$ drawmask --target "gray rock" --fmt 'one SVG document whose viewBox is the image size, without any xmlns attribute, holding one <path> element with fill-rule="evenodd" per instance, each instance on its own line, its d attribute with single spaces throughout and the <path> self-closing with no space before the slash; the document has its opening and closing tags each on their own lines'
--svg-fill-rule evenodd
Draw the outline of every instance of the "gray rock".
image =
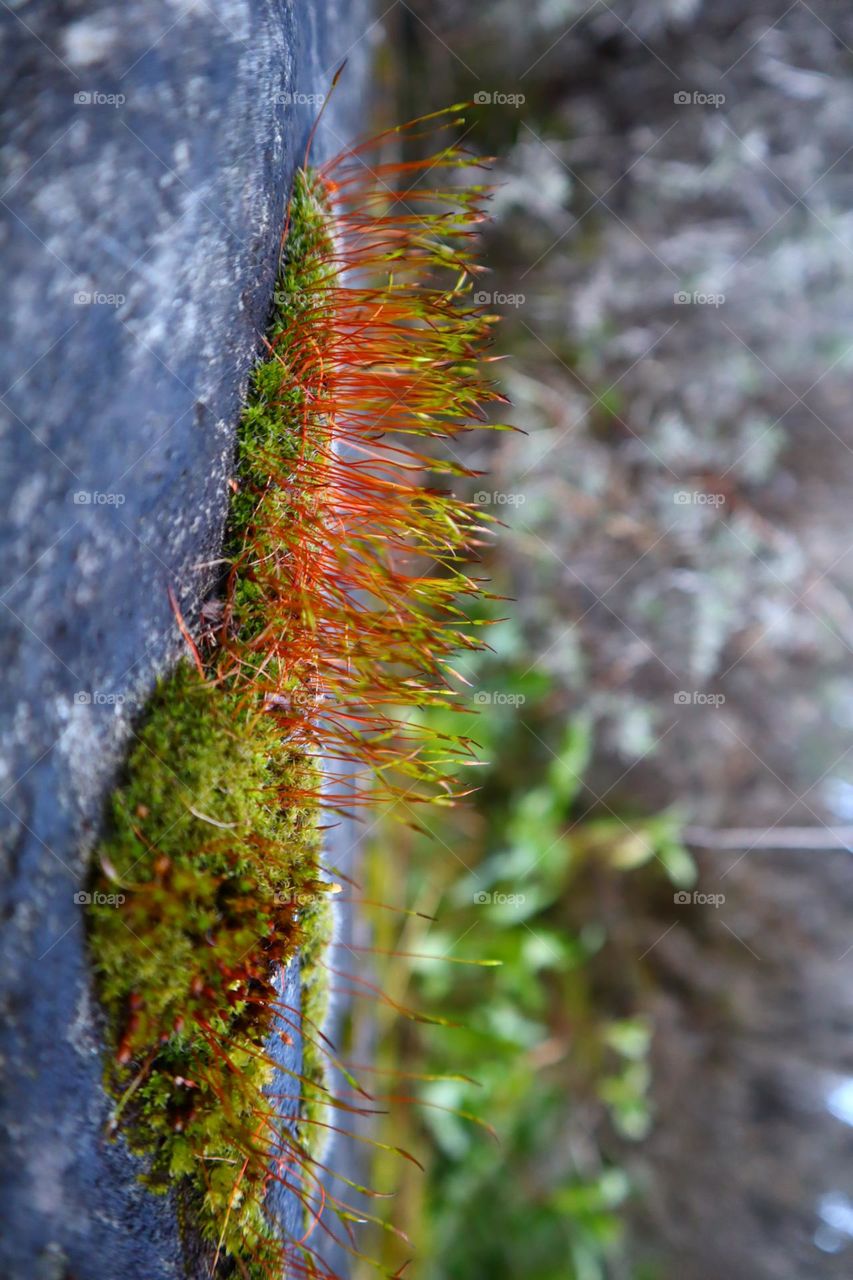
<svg viewBox="0 0 853 1280">
<path fill-rule="evenodd" d="M 2 109 L 4 306 L 0 327 L 0 458 L 3 570 L 0 588 L 3 752 L 0 779 L 1 1053 L 6 1075 L 0 1127 L 4 1149 L 0 1199 L 9 1225 L 0 1248 L 0 1271 L 9 1280 L 112 1280 L 117 1275 L 155 1280 L 184 1273 L 173 1205 L 142 1190 L 135 1158 L 103 1137 L 108 1105 L 100 1087 L 101 1047 L 91 998 L 82 915 L 74 896 L 85 880 L 89 853 L 137 712 L 156 676 L 182 652 L 166 590 L 171 583 L 191 624 L 211 582 L 220 545 L 236 419 L 269 305 L 286 191 L 310 124 L 336 64 L 367 27 L 362 6 L 288 4 L 280 0 L 217 0 L 184 8 L 161 0 L 34 2 L 3 7 L 0 28 L 6 64 L 17 72 Z M 359 130 L 355 104 L 368 42 L 361 39 L 330 112 L 327 147 Z"/>
</svg>

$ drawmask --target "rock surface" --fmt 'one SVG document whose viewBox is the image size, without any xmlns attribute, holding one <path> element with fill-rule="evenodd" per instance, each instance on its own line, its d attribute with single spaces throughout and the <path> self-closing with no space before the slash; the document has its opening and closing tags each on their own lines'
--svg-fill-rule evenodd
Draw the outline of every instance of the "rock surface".
<svg viewBox="0 0 853 1280">
<path fill-rule="evenodd" d="M 0 1195 L 8 1227 L 0 1250 L 0 1269 L 7 1280 L 157 1280 L 184 1274 L 173 1204 L 143 1191 L 134 1157 L 102 1136 L 109 1106 L 100 1087 L 101 1046 L 91 997 L 79 894 L 103 807 L 146 692 L 182 649 L 166 591 L 171 584 L 190 623 L 211 581 L 220 544 L 236 422 L 248 372 L 268 315 L 285 194 L 319 101 L 343 55 L 351 58 L 319 144 L 333 149 L 362 128 L 357 99 L 369 46 L 366 6 L 265 0 L 219 0 L 182 7 L 163 1 L 33 3 L 4 8 L 0 25 L 5 61 L 17 74 L 1 113 L 5 183 L 0 243 L 8 274 L 0 330 L 0 459 L 3 567 L 0 616 L 3 746 L 0 782 L 2 1056 L 5 1068 Z"/>
</svg>

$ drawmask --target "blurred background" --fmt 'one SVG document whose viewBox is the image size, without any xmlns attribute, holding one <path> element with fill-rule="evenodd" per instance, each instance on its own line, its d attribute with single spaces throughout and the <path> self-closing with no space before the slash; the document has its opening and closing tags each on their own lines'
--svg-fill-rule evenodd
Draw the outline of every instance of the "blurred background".
<svg viewBox="0 0 853 1280">
<path fill-rule="evenodd" d="M 365 873 L 371 896 L 423 914 L 377 913 L 375 946 L 436 957 L 376 964 L 389 997 L 457 1024 L 437 1027 L 400 1019 L 385 1005 L 348 1029 L 352 1045 L 371 1038 L 393 1102 L 377 1137 L 413 1153 L 427 1173 L 377 1148 L 373 1182 L 396 1193 L 391 1214 L 413 1246 L 385 1232 L 370 1245 L 391 1272 L 413 1255 L 425 1280 L 718 1280 L 820 1280 L 853 1275 L 853 950 L 852 560 L 853 424 L 850 419 L 853 148 L 853 11 L 834 0 L 712 0 L 495 0 L 486 7 L 440 0 L 394 2 L 375 27 L 377 97 L 403 119 L 469 98 L 466 146 L 498 157 L 481 292 L 502 317 L 500 376 L 523 434 L 484 436 L 473 464 L 488 472 L 471 496 L 503 522 L 484 561 L 495 592 L 516 602 L 495 607 L 490 651 L 465 668 L 478 712 L 464 726 L 483 746 L 481 789 L 465 809 L 418 813 L 429 840 L 393 821 L 374 830 Z M 456 963 L 491 958 L 500 969 Z"/>
</svg>

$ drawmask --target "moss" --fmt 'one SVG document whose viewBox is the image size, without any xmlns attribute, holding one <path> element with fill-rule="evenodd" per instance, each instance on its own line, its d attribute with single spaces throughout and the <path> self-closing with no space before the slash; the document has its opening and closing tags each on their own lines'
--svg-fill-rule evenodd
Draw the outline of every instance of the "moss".
<svg viewBox="0 0 853 1280">
<path fill-rule="evenodd" d="M 372 797 L 453 799 L 451 765 L 473 757 L 469 739 L 434 731 L 420 712 L 433 705 L 455 706 L 450 655 L 477 647 L 463 603 L 482 589 L 459 565 L 465 548 L 478 545 L 484 518 L 469 503 L 423 480 L 472 474 L 461 464 L 395 442 L 409 436 L 453 440 L 502 397 L 478 370 L 494 319 L 469 306 L 474 272 L 464 243 L 482 217 L 481 188 L 423 190 L 427 220 L 410 212 L 404 198 L 417 173 L 474 163 L 456 149 L 443 147 L 435 157 L 398 166 L 405 189 L 386 206 L 384 174 L 341 154 L 339 178 L 298 176 L 266 356 L 257 366 L 239 434 L 221 597 L 206 610 L 213 631 L 200 638 L 202 675 L 185 665 L 159 686 L 138 737 L 100 854 L 101 880 L 90 918 L 92 951 L 115 1047 L 107 1077 L 118 1100 L 116 1115 L 134 1145 L 149 1155 L 152 1186 L 178 1186 L 186 1210 L 230 1275 L 282 1274 L 282 1242 L 265 1213 L 265 1192 L 277 1166 L 298 1179 L 329 1101 L 319 1034 L 329 1000 L 322 957 L 331 933 L 330 885 L 317 871 L 320 782 L 310 756 L 320 748 L 353 768 L 331 803 L 340 809 L 358 792 L 362 769 L 380 781 Z M 276 1033 L 277 971 L 299 953 L 307 1035 L 301 1117 L 282 1119 L 268 1089 L 276 1066 L 266 1048 Z M 378 271 L 385 282 L 376 288 L 341 286 L 341 273 L 368 280 Z"/>
<path fill-rule="evenodd" d="M 283 331 L 293 328 L 310 309 L 312 315 L 311 332 L 317 334 L 316 314 L 325 288 L 334 284 L 326 264 L 332 245 L 329 212 L 321 203 L 309 179 L 301 173 L 296 178 L 290 206 L 290 221 L 283 262 L 276 289 L 273 319 L 268 334 L 271 355 L 258 363 L 253 371 L 248 404 L 240 426 L 238 442 L 240 489 L 232 498 L 226 547 L 238 559 L 249 530 L 253 541 L 265 531 L 287 524 L 288 498 L 286 486 L 269 486 L 269 476 L 280 474 L 301 453 L 303 446 L 301 423 L 304 390 L 299 381 L 288 374 L 286 349 L 276 344 Z M 246 605 L 240 625 L 251 627 L 252 606 L 263 603 L 252 592 L 252 578 L 244 578 L 240 585 Z"/>
<path fill-rule="evenodd" d="M 266 1093 L 275 1067 L 265 1048 L 277 1028 L 275 972 L 299 953 L 309 1020 L 323 1021 L 325 972 L 319 963 L 331 932 L 330 885 L 319 876 L 318 768 L 311 758 L 288 743 L 253 688 L 250 657 L 208 681 L 186 662 L 160 682 L 145 711 L 97 858 L 98 875 L 88 919 L 91 953 L 114 1050 L 106 1068 L 107 1084 L 117 1101 L 115 1117 L 134 1149 L 149 1156 L 147 1181 L 156 1191 L 178 1186 L 187 1219 L 216 1249 L 239 1259 L 241 1274 L 264 1276 L 280 1269 L 281 1245 L 262 1208 L 274 1150 L 309 1151 L 316 1128 L 293 1122 L 285 1135 Z M 265 599 L 242 552 L 251 538 L 252 557 L 275 552 L 276 528 L 288 519 L 286 486 L 268 484 L 270 476 L 281 476 L 299 449 L 299 402 L 280 360 L 274 356 L 258 364 L 238 437 L 238 489 L 232 499 L 225 553 L 233 562 L 234 656 L 266 624 Z M 286 259 L 279 282 L 270 342 L 298 315 L 308 290 L 322 288 L 320 260 L 330 241 L 326 214 L 301 179 L 294 192 Z M 306 1041 L 306 1115 L 314 1113 L 325 1088 L 322 1054 Z"/>
<path fill-rule="evenodd" d="M 303 867 L 313 862 L 317 841 L 309 808 L 280 806 L 278 798 L 316 784 L 306 760 L 280 746 L 273 723 L 261 715 L 249 718 L 232 697 L 210 687 L 185 663 L 172 676 L 158 687 L 129 761 L 128 782 L 113 798 L 111 829 L 101 849 L 101 860 L 127 897 L 119 911 L 108 904 L 93 906 L 93 926 L 101 943 L 96 954 L 102 994 L 108 1004 L 125 995 L 127 933 L 145 938 L 132 979 L 143 994 L 134 1016 L 143 1039 L 206 1006 L 209 997 L 195 993 L 198 987 L 222 989 L 258 936 L 266 937 L 275 922 L 285 951 L 295 931 L 288 913 L 271 907 L 302 889 Z"/>
<path fill-rule="evenodd" d="M 319 847 L 315 804 L 282 804 L 281 798 L 317 788 L 316 766 L 278 742 L 273 722 L 262 715 L 249 716 L 233 695 L 214 689 L 183 663 L 155 692 L 128 763 L 127 780 L 114 796 L 111 828 L 101 847 L 102 892 L 93 896 L 89 928 L 102 1001 L 109 1015 L 118 1055 L 107 1071 L 131 1145 L 152 1156 L 148 1181 L 156 1190 L 187 1175 L 199 1197 L 201 1232 L 218 1241 L 226 1218 L 225 1247 L 258 1260 L 258 1250 L 270 1234 L 261 1209 L 272 1131 L 258 1114 L 274 1067 L 263 1050 L 275 1024 L 273 972 L 302 946 L 314 956 L 323 952 L 322 909 L 305 910 L 302 904 L 326 899 L 317 870 Z M 235 1181 L 248 1155 L 253 1153 L 235 1195 Z"/>
</svg>

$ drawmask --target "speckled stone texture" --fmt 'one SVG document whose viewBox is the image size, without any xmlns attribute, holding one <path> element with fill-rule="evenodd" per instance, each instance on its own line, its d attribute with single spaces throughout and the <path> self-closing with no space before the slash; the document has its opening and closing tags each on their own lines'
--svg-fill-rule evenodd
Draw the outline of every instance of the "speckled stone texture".
<svg viewBox="0 0 853 1280">
<path fill-rule="evenodd" d="M 268 312 L 285 194 L 318 103 L 340 58 L 351 54 L 321 145 L 332 147 L 362 129 L 359 102 L 370 41 L 364 5 L 250 0 L 18 3 L 0 8 L 3 65 L 16 71 L 0 116 L 3 169 L 0 241 L 5 281 L 0 321 L 0 475 L 2 479 L 0 621 L 2 752 L 0 803 L 2 941 L 0 945 L 0 1050 L 3 1068 L 0 1274 L 7 1280 L 162 1280 L 185 1273 L 172 1203 L 143 1190 L 130 1153 L 102 1136 L 109 1106 L 100 1086 L 101 1050 L 78 901 L 104 805 L 146 693 L 181 650 L 166 590 L 172 584 L 191 623 L 216 570 L 239 405 Z"/>
</svg>

